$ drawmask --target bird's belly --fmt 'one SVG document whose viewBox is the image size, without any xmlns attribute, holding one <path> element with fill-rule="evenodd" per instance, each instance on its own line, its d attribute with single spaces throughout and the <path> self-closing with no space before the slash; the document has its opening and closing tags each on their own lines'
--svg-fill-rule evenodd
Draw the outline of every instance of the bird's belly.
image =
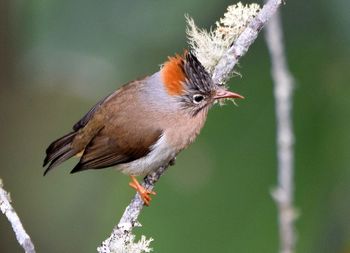
<svg viewBox="0 0 350 253">
<path fill-rule="evenodd" d="M 159 167 L 167 165 L 170 161 L 172 159 L 176 156 L 176 149 L 172 147 L 172 146 L 168 144 L 166 136 L 162 135 L 160 139 L 152 146 L 151 151 L 147 155 L 143 157 L 128 163 L 121 164 L 117 166 L 117 169 L 124 173 L 128 175 L 138 176 L 141 175 L 145 175 L 159 168 Z"/>
</svg>

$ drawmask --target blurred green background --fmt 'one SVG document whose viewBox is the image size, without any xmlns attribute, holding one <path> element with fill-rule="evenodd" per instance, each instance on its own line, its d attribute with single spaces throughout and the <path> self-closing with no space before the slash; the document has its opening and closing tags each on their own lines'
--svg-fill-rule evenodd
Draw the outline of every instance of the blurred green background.
<svg viewBox="0 0 350 253">
<path fill-rule="evenodd" d="M 97 101 L 129 80 L 155 72 L 167 56 L 183 50 L 186 46 L 184 13 L 189 13 L 200 26 L 208 28 L 224 13 L 231 1 L 189 0 L 169 1 L 149 0 L 125 1 L 67 0 L 46 1 L 0 0 L 0 174 L 27 231 L 31 236 L 38 252 L 96 252 L 96 248 L 109 234 L 135 193 L 128 186 L 129 178 L 111 169 L 91 171 L 70 175 L 69 171 L 76 161 L 67 162 L 43 178 L 41 167 L 47 145 L 53 140 L 70 130 L 72 125 Z M 248 252 L 278 252 L 278 237 L 276 207 L 269 193 L 276 184 L 276 158 L 274 102 L 270 72 L 270 62 L 262 32 L 240 64 L 239 71 L 243 76 L 231 79 L 230 88 L 247 97 L 236 107 L 230 104 L 222 107 L 216 106 L 212 109 L 205 127 L 196 142 L 178 157 L 177 164 L 169 169 L 156 188 L 158 194 L 149 208 L 145 208 L 139 221 L 145 226 L 136 232 L 156 239 L 152 244 L 155 252 Z M 339 253 L 350 252 L 350 112 L 350 59 L 350 2 L 345 0 L 313 0 L 309 1 L 287 1 L 282 11 L 285 37 L 289 64 L 296 80 L 293 117 L 296 137 L 295 154 L 296 205 L 301 215 L 296 223 L 298 233 L 297 253 Z M 0 214 L 0 252 L 22 252 L 6 219 Z"/>
</svg>

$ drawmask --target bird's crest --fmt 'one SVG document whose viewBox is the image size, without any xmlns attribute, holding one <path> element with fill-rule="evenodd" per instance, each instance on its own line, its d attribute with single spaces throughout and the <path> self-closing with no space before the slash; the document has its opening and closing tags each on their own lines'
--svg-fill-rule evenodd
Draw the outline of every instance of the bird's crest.
<svg viewBox="0 0 350 253">
<path fill-rule="evenodd" d="M 161 70 L 162 80 L 169 95 L 175 96 L 179 96 L 183 94 L 187 90 L 191 90 L 195 89 L 201 91 L 211 91 L 213 84 L 212 80 L 210 76 L 202 65 L 198 60 L 192 53 L 185 50 L 183 55 L 178 55 L 178 54 L 173 57 L 169 57 L 168 60 L 164 64 Z"/>
<path fill-rule="evenodd" d="M 169 95 L 181 95 L 184 91 L 184 83 L 186 79 L 185 73 L 183 68 L 184 62 L 184 57 L 177 54 L 173 57 L 168 57 L 168 61 L 165 62 L 161 71 L 162 75 L 162 80 L 165 85 L 167 91 Z"/>
</svg>

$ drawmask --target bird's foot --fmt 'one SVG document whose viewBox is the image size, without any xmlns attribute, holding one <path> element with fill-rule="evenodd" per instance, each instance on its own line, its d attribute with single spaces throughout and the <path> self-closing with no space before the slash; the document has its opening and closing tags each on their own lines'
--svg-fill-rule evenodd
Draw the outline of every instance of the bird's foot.
<svg viewBox="0 0 350 253">
<path fill-rule="evenodd" d="M 132 182 L 129 183 L 129 187 L 130 186 L 136 190 L 140 195 L 146 206 L 149 206 L 152 199 L 150 196 L 151 195 L 156 195 L 156 192 L 146 189 L 139 183 L 135 176 L 131 176 Z"/>
</svg>

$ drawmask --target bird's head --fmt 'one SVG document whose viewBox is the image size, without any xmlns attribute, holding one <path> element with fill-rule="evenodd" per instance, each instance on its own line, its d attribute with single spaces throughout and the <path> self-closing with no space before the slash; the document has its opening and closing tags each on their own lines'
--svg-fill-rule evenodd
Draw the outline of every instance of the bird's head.
<svg viewBox="0 0 350 253">
<path fill-rule="evenodd" d="M 184 110 L 189 111 L 193 116 L 204 109 L 208 109 L 216 100 L 231 98 L 244 98 L 240 95 L 230 91 L 221 85 L 215 84 L 209 74 L 195 56 L 191 52 L 185 51 L 182 56 L 178 55 L 169 58 L 167 62 L 165 62 L 161 70 L 161 77 L 166 91 L 168 95 L 174 97 Z"/>
</svg>

